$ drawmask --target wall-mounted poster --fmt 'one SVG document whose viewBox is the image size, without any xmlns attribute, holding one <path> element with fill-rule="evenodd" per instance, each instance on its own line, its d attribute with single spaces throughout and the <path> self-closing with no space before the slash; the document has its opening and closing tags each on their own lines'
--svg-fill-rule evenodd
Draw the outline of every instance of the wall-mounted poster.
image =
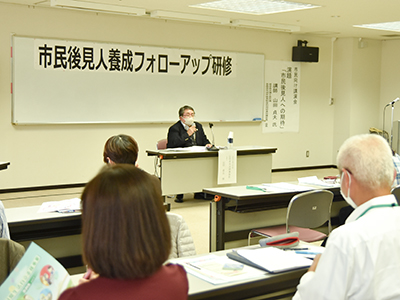
<svg viewBox="0 0 400 300">
<path fill-rule="evenodd" d="M 299 132 L 299 117 L 300 95 L 300 63 L 296 62 L 278 61 L 267 61 L 265 63 L 265 88 L 264 103 L 263 126 L 263 133 L 278 132 Z"/>
</svg>

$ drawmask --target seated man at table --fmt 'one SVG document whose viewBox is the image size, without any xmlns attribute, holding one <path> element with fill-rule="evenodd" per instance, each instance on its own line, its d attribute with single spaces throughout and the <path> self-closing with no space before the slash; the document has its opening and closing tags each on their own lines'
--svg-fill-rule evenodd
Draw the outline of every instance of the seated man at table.
<svg viewBox="0 0 400 300">
<path fill-rule="evenodd" d="M 395 180 L 393 181 L 392 188 L 394 188 L 399 185 L 400 185 L 400 156 L 392 150 L 392 158 L 396 173 Z M 339 214 L 339 226 L 343 225 L 348 217 L 354 210 L 355 209 L 351 206 L 345 206 L 340 209 Z"/>
<path fill-rule="evenodd" d="M 373 134 L 350 137 L 340 148 L 337 158 L 337 164 L 341 174 L 341 193 L 345 200 L 355 208 L 344 224 L 331 232 L 325 250 L 321 256 L 317 256 L 309 270 L 301 279 L 293 299 L 358 299 L 362 300 L 375 299 L 400 299 L 400 286 L 397 282 L 400 275 L 400 209 L 394 196 L 390 193 L 392 184 L 396 174 L 392 160 L 390 147 L 383 137 Z"/>
<path fill-rule="evenodd" d="M 168 132 L 167 143 L 167 148 L 171 148 L 196 146 L 203 146 L 210 147 L 212 146 L 210 142 L 207 138 L 204 132 L 202 125 L 199 123 L 194 121 L 195 114 L 194 109 L 190 106 L 186 105 L 181 107 L 178 112 L 180 120 L 170 127 Z"/>
<path fill-rule="evenodd" d="M 167 148 L 171 148 L 196 146 L 205 146 L 210 149 L 212 145 L 205 135 L 202 125 L 199 123 L 194 121 L 195 114 L 194 110 L 191 106 L 185 105 L 179 109 L 178 114 L 180 120 L 170 127 L 168 132 L 167 141 Z M 197 199 L 209 199 L 204 193 L 195 193 L 194 197 Z M 177 194 L 175 201 L 179 203 L 183 202 L 183 194 Z"/>
</svg>

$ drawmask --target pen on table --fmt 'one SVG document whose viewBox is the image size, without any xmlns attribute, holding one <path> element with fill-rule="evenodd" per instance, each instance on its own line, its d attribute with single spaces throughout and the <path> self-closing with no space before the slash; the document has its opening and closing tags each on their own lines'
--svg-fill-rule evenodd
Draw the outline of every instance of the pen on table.
<svg viewBox="0 0 400 300">
<path fill-rule="evenodd" d="M 255 190 L 259 190 L 265 192 L 268 190 L 266 188 L 262 188 L 254 186 L 246 186 L 246 189 Z"/>
<path fill-rule="evenodd" d="M 201 268 L 197 266 L 190 263 L 185 263 L 188 265 L 199 270 L 201 270 Z"/>
<path fill-rule="evenodd" d="M 293 251 L 304 250 L 309 250 L 309 248 L 286 248 L 284 249 L 285 251 L 289 250 Z"/>
<path fill-rule="evenodd" d="M 69 210 L 66 209 L 64 210 L 58 210 L 58 212 L 63 213 L 72 213 L 77 212 L 77 210 L 71 209 L 67 209 Z"/>
<path fill-rule="evenodd" d="M 317 255 L 322 253 L 320 252 L 304 251 L 303 251 L 295 251 L 296 254 L 311 255 Z"/>
</svg>

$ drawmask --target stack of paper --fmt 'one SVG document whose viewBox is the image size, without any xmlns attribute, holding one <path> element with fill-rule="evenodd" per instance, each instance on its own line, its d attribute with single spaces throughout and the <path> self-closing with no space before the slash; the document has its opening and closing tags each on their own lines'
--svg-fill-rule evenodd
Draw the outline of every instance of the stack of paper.
<svg viewBox="0 0 400 300">
<path fill-rule="evenodd" d="M 310 177 L 306 177 L 298 178 L 299 185 L 300 184 L 307 184 L 319 186 L 329 187 L 333 187 L 340 186 L 339 184 L 335 183 L 329 183 L 318 179 L 317 176 L 308 176 Z"/>
<path fill-rule="evenodd" d="M 231 252 L 227 253 L 227 256 L 232 259 L 243 263 L 266 271 L 270 273 L 278 273 L 297 269 L 310 267 L 313 261 L 291 251 L 285 251 L 277 248 L 271 247 L 265 247 L 267 248 L 248 249 L 244 249 L 234 250 Z"/>
<path fill-rule="evenodd" d="M 38 213 L 45 212 L 73 212 L 80 211 L 81 207 L 81 199 L 77 198 L 73 198 L 73 199 L 64 200 L 60 201 L 51 201 L 42 203 L 42 204 L 38 212 Z"/>
<path fill-rule="evenodd" d="M 184 259 L 172 260 L 169 262 L 181 264 L 187 272 L 201 279 L 213 284 L 223 284 L 236 281 L 241 281 L 262 276 L 266 272 L 245 265 L 234 262 L 225 256 L 219 256 L 212 254 L 202 256 L 200 257 L 189 257 Z"/>
<path fill-rule="evenodd" d="M 208 151 L 205 146 L 192 146 L 190 147 L 184 147 L 170 148 L 161 150 L 161 151 L 168 152 L 204 152 Z"/>
<path fill-rule="evenodd" d="M 261 185 L 268 190 L 266 191 L 283 193 L 286 192 L 294 192 L 309 191 L 315 189 L 311 187 L 306 187 L 299 185 L 284 182 L 281 182 L 277 183 L 271 183 L 269 184 L 265 183 Z"/>
</svg>

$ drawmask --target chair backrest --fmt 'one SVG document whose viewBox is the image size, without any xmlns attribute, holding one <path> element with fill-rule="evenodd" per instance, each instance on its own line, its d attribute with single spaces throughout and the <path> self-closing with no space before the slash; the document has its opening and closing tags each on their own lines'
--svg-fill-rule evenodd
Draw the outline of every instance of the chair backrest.
<svg viewBox="0 0 400 300">
<path fill-rule="evenodd" d="M 157 150 L 162 150 L 167 148 L 167 139 L 162 139 L 158 141 L 156 146 Z"/>
<path fill-rule="evenodd" d="M 400 185 L 399 185 L 395 187 L 391 190 L 391 192 L 396 198 L 398 203 L 400 203 L 399 201 L 400 197 Z"/>
<path fill-rule="evenodd" d="M 317 228 L 328 222 L 328 231 L 330 234 L 331 228 L 331 207 L 333 199 L 333 193 L 326 190 L 313 190 L 313 191 L 301 193 L 294 196 L 289 203 L 287 211 L 286 224 L 286 229 L 289 233 L 289 225 L 291 225 L 306 228 Z"/>
</svg>

